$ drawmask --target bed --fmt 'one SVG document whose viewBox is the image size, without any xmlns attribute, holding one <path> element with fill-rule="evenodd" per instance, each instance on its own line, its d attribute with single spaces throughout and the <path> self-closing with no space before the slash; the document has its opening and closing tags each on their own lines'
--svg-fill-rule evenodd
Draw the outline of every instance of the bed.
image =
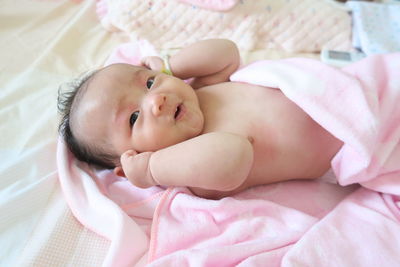
<svg viewBox="0 0 400 267">
<path fill-rule="evenodd" d="M 1 123 L 0 154 L 1 159 L 0 202 L 1 215 L 0 230 L 0 266 L 292 266 L 396 266 L 400 260 L 400 226 L 399 197 L 395 194 L 379 193 L 356 185 L 340 186 L 331 171 L 316 181 L 296 181 L 253 188 L 234 197 L 217 201 L 198 199 L 184 188 L 152 188 L 145 190 L 138 189 L 107 171 L 95 172 L 86 165 L 77 163 L 58 141 L 57 93 L 59 86 L 87 70 L 103 66 L 113 52 L 119 54 L 121 45 L 136 45 L 144 36 L 160 52 L 171 52 L 188 42 L 201 38 L 230 37 L 240 46 L 243 64 L 260 59 L 277 59 L 297 56 L 318 59 L 321 49 L 351 50 L 351 18 L 344 5 L 330 1 L 283 1 L 257 1 L 263 11 L 253 17 L 250 1 L 214 1 L 214 5 L 206 1 L 87 1 L 7 0 L 2 2 L 1 15 L 1 68 L 0 119 Z M 225 27 L 211 30 L 207 27 L 188 38 L 184 35 L 176 35 L 185 24 L 170 22 L 174 27 L 171 35 L 149 34 L 149 29 L 171 29 L 162 24 L 168 14 L 153 17 L 150 12 L 158 12 L 166 8 L 184 13 L 195 11 L 191 16 L 222 18 L 231 12 L 237 12 L 231 19 L 224 17 Z M 193 242 L 192 235 L 201 230 L 220 236 L 224 232 L 235 233 L 236 229 L 249 229 L 227 239 L 207 238 Z M 226 228 L 202 228 L 201 222 L 210 214 Z M 233 224 L 225 223 L 230 220 L 220 211 L 228 208 L 238 211 Z M 250 20 L 243 30 L 241 21 L 232 19 L 242 16 Z M 159 234 L 164 229 L 170 229 L 168 236 Z M 294 20 L 304 27 L 293 27 Z M 190 227 L 194 217 L 196 222 L 195 228 Z M 262 32 L 263 39 L 253 35 Z M 222 256 L 233 261 L 220 261 Z M 182 227 L 171 227 L 171 221 L 178 225 Z M 146 22 L 146 27 L 135 27 Z M 181 245 L 173 247 L 174 240 Z M 140 20 L 135 12 L 141 11 Z M 273 30 L 273 35 L 265 34 Z"/>
</svg>

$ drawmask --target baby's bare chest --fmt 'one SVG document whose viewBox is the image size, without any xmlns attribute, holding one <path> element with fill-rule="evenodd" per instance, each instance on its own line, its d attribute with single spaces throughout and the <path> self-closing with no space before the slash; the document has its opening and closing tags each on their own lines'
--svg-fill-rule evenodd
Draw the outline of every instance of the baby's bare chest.
<svg viewBox="0 0 400 267">
<path fill-rule="evenodd" d="M 246 136 L 251 137 L 255 140 L 265 140 L 266 137 L 271 137 L 279 135 L 283 132 L 287 132 L 287 135 L 296 134 L 297 130 L 304 130 L 307 122 L 310 118 L 295 104 L 282 94 L 281 90 L 239 83 L 228 82 L 206 87 L 199 90 L 198 94 L 201 108 L 205 118 L 205 123 L 204 132 L 224 131 Z M 286 131 L 290 129 L 292 133 Z"/>
<path fill-rule="evenodd" d="M 225 83 L 200 89 L 198 94 L 205 121 L 204 133 L 211 132 L 227 132 L 237 134 L 247 138 L 252 142 L 254 153 L 253 167 L 246 182 L 243 186 L 245 187 L 262 183 L 271 178 L 277 179 L 290 177 L 294 178 L 311 176 L 309 172 L 310 166 L 317 165 L 315 160 L 320 157 L 323 161 L 321 165 L 325 168 L 325 163 L 330 161 L 330 157 L 326 159 L 319 156 L 324 154 L 325 146 L 331 142 L 330 135 L 299 107 L 285 96 L 280 90 L 269 88 L 237 83 Z"/>
</svg>

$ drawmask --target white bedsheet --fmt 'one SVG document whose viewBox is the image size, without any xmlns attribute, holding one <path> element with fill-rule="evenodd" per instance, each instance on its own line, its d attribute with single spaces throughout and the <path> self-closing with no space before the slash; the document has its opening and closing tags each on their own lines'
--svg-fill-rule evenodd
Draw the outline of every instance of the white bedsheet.
<svg viewBox="0 0 400 267">
<path fill-rule="evenodd" d="M 0 210 L 0 266 L 77 266 L 88 265 L 97 266 L 101 264 L 103 252 L 107 250 L 108 242 L 85 229 L 73 218 L 60 192 L 57 175 L 55 157 L 57 134 L 57 123 L 56 98 L 59 84 L 68 80 L 84 70 L 96 66 L 101 66 L 109 51 L 119 40 L 103 30 L 95 16 L 93 0 L 78 4 L 68 1 L 17 1 L 7 0 L 1 2 L 0 15 L 0 49 L 1 53 L 0 74 Z"/>
</svg>

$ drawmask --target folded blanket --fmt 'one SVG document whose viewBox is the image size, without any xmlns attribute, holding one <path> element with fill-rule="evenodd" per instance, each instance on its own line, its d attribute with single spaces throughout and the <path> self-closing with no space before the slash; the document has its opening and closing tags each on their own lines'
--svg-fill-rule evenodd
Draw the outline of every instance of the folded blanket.
<svg viewBox="0 0 400 267">
<path fill-rule="evenodd" d="M 58 147 L 58 161 L 60 182 L 69 205 L 74 214 L 85 226 L 110 240 L 111 247 L 103 266 L 212 266 L 269 266 L 395 266 L 400 260 L 400 223 L 399 125 L 400 111 L 398 105 L 400 91 L 398 74 L 400 58 L 399 54 L 369 58 L 341 70 L 332 68 L 315 61 L 300 59 L 256 62 L 240 70 L 232 76 L 232 80 L 274 87 L 281 90 L 318 122 L 345 143 L 331 164 L 340 184 L 361 183 L 362 189 L 357 185 L 344 187 L 321 181 L 293 181 L 252 188 L 234 196 L 218 200 L 202 199 L 192 195 L 186 188 L 167 188 L 154 187 L 146 190 L 136 188 L 123 178 L 117 177 L 110 171 L 94 172 L 86 164 L 78 163 L 60 140 Z"/>
</svg>

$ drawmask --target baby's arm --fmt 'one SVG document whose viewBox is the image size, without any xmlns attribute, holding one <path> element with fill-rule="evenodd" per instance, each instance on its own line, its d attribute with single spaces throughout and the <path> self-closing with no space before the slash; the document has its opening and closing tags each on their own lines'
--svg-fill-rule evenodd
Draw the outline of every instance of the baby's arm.
<svg viewBox="0 0 400 267">
<path fill-rule="evenodd" d="M 227 81 L 229 80 L 229 76 L 239 67 L 240 61 L 240 57 L 238 49 L 234 42 L 226 39 L 210 39 L 197 42 L 182 49 L 176 54 L 170 57 L 169 61 L 170 67 L 175 77 L 182 79 L 196 78 L 191 85 L 195 88 Z M 151 64 L 151 57 L 143 60 L 145 65 L 151 68 L 156 68 L 157 64 Z"/>
<path fill-rule="evenodd" d="M 246 179 L 252 166 L 253 160 L 253 149 L 251 144 L 248 139 L 234 134 L 216 132 L 202 135 L 186 141 L 155 152 L 145 152 L 137 155 L 125 153 L 121 156 L 121 162 L 125 175 L 131 182 L 137 186 L 145 188 L 153 185 L 174 186 L 183 186 L 194 187 L 211 190 L 226 191 L 230 191 L 240 186 Z"/>
</svg>

